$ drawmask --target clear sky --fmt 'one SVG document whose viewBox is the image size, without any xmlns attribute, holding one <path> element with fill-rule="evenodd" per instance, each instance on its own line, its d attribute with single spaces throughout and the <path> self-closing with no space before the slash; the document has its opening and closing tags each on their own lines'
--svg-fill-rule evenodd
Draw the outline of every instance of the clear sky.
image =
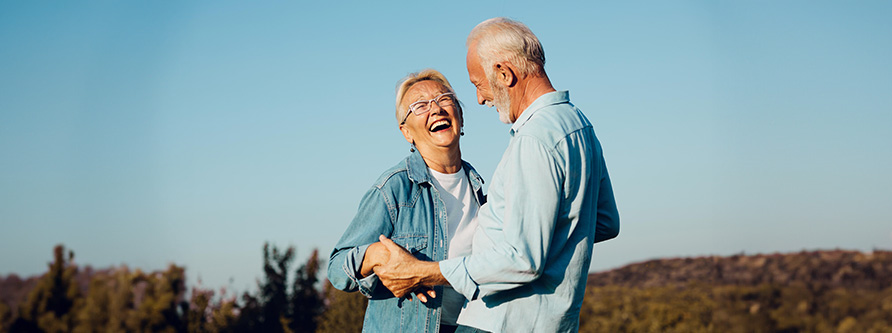
<svg viewBox="0 0 892 333">
<path fill-rule="evenodd" d="M 603 146 L 621 215 L 621 236 L 596 246 L 592 267 L 595 272 L 653 258 L 830 249 L 892 249 L 892 3 L 886 1 L 700 1 L 570 2 L 476 1 L 380 3 L 376 2 L 194 1 L 56 2 L 4 1 L 0 3 L 0 274 L 32 275 L 45 271 L 54 245 L 61 242 L 74 251 L 78 263 L 101 267 L 124 264 L 149 270 L 165 268 L 171 262 L 186 266 L 191 285 L 200 277 L 206 285 L 247 290 L 262 273 L 262 244 L 295 245 L 301 262 L 316 247 L 325 259 L 353 216 L 360 199 L 378 175 L 409 153 L 393 114 L 395 84 L 407 73 L 429 67 L 443 71 L 465 103 L 466 135 L 462 138 L 463 156 L 489 180 L 508 141 L 508 126 L 499 122 L 495 110 L 478 105 L 464 65 L 466 35 L 479 21 L 503 15 L 525 22 L 538 35 L 546 50 L 546 69 L 557 89 L 570 91 L 571 100 L 591 119 Z"/>
</svg>

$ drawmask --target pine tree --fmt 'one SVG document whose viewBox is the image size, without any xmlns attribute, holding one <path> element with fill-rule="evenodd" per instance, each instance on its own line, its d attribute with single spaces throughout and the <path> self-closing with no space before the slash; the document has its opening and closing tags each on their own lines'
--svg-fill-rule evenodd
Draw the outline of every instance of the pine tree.
<svg viewBox="0 0 892 333">
<path fill-rule="evenodd" d="M 49 264 L 49 272 L 42 277 L 38 284 L 31 292 L 26 302 L 21 305 L 20 312 L 20 320 L 13 324 L 12 330 L 21 330 L 28 331 L 38 328 L 46 332 L 71 332 L 75 326 L 76 320 L 73 310 L 80 300 L 80 291 L 75 280 L 78 271 L 76 266 L 72 263 L 75 254 L 69 250 L 66 261 L 64 245 L 59 244 L 54 249 L 54 261 Z"/>
<path fill-rule="evenodd" d="M 243 305 L 239 309 L 239 316 L 234 327 L 235 331 L 290 332 L 314 332 L 316 328 L 316 320 L 322 310 L 322 299 L 315 287 L 318 280 L 317 276 L 319 269 L 318 251 L 313 252 L 307 263 L 296 270 L 296 277 L 289 287 L 289 276 L 290 266 L 295 254 L 294 246 L 289 246 L 284 252 L 266 242 L 263 247 L 264 269 L 264 279 L 258 282 L 259 292 L 257 297 L 246 292 L 242 296 Z"/>
<path fill-rule="evenodd" d="M 291 298 L 291 308 L 292 312 L 291 321 L 289 327 L 293 332 L 302 333 L 308 333 L 316 331 L 317 322 L 316 321 L 322 310 L 322 299 L 316 287 L 318 280 L 317 275 L 319 268 L 318 250 L 314 250 L 311 255 L 306 264 L 297 269 L 295 280 L 293 284 Z"/>
<path fill-rule="evenodd" d="M 288 247 L 286 251 L 280 253 L 278 249 L 274 245 L 271 251 L 268 243 L 264 245 L 264 271 L 266 280 L 261 286 L 262 315 L 261 328 L 262 332 L 284 332 L 284 328 L 282 324 L 282 318 L 288 318 L 288 274 L 289 268 L 294 256 L 294 247 Z"/>
</svg>

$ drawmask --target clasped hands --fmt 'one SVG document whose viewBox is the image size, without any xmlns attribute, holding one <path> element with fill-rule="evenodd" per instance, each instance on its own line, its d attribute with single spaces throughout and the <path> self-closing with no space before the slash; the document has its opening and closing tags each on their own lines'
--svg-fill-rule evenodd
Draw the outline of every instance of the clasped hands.
<svg viewBox="0 0 892 333">
<path fill-rule="evenodd" d="M 437 263 L 419 260 L 403 248 L 385 236 L 379 235 L 379 242 L 370 246 L 366 255 L 374 256 L 372 269 L 382 284 L 386 287 L 397 297 L 402 298 L 412 293 L 423 302 L 428 302 L 428 297 L 435 298 L 437 294 L 429 286 L 425 286 L 427 272 L 434 267 L 439 274 L 439 267 Z"/>
</svg>

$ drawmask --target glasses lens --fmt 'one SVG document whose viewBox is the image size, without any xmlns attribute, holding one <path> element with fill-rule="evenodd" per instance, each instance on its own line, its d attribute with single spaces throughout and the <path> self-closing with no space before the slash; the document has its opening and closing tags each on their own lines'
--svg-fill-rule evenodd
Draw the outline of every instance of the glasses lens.
<svg viewBox="0 0 892 333">
<path fill-rule="evenodd" d="M 430 101 L 420 101 L 414 103 L 409 106 L 409 110 L 417 115 L 421 115 L 429 110 Z"/>
<path fill-rule="evenodd" d="M 440 107 L 445 107 L 454 105 L 454 100 L 451 95 L 443 95 L 438 98 L 437 103 Z"/>
</svg>

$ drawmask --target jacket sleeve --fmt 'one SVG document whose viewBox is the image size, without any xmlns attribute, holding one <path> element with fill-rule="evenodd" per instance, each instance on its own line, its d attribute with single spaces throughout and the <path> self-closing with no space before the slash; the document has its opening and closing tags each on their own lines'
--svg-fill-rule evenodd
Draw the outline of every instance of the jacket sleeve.
<svg viewBox="0 0 892 333">
<path fill-rule="evenodd" d="M 331 253 L 328 269 L 328 278 L 334 287 L 340 290 L 352 292 L 357 290 L 365 296 L 371 298 L 378 283 L 378 279 L 374 273 L 364 278 L 360 274 L 361 265 L 369 245 L 378 241 L 378 235 L 384 235 L 390 237 L 393 231 L 393 222 L 396 210 L 394 205 L 384 196 L 379 188 L 373 187 L 363 196 L 356 214 L 349 226 Z"/>
</svg>

